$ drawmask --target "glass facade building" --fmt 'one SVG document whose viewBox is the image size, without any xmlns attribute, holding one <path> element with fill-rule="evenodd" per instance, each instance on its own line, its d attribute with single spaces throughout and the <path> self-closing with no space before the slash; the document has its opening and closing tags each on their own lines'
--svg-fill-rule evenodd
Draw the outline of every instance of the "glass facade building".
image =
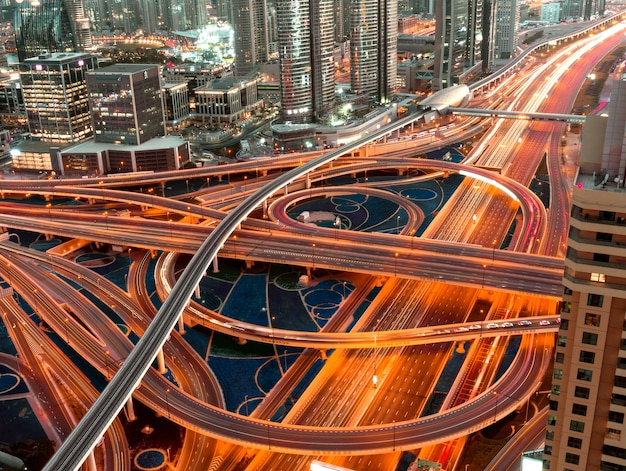
<svg viewBox="0 0 626 471">
<path fill-rule="evenodd" d="M 165 116 L 160 81 L 160 74 L 158 65 L 126 64 L 116 64 L 87 74 L 87 86 L 89 94 L 89 101 L 93 116 L 93 125 L 96 142 L 135 145 L 141 144 L 152 138 L 165 135 Z"/>
<path fill-rule="evenodd" d="M 92 129 L 85 77 L 87 72 L 98 67 L 96 56 L 84 53 L 55 53 L 28 59 L 19 64 L 20 77 L 30 133 L 33 138 L 48 142 L 76 142 L 92 136 Z"/>
<path fill-rule="evenodd" d="M 75 52 L 82 51 L 91 46 L 91 35 L 89 27 L 89 23 L 84 14 L 82 0 L 29 0 L 15 4 L 15 32 L 18 57 L 20 62 L 47 52 Z"/>
<path fill-rule="evenodd" d="M 276 5 L 278 28 L 278 41 L 281 87 L 281 118 L 282 122 L 301 123 L 312 123 L 332 105 L 334 98 L 334 19 L 333 12 L 334 4 L 332 0 L 277 0 Z"/>
<path fill-rule="evenodd" d="M 380 102 L 386 102 L 396 87 L 397 69 L 398 3 L 394 0 L 361 0 L 352 2 L 351 19 L 351 88 L 356 93 L 369 95 L 375 97 Z"/>
</svg>

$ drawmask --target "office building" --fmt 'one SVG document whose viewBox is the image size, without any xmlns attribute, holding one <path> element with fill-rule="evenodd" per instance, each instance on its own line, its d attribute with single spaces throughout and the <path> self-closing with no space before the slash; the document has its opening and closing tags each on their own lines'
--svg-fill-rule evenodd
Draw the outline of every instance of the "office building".
<svg viewBox="0 0 626 471">
<path fill-rule="evenodd" d="M 489 29 L 491 24 L 489 20 L 490 8 L 490 2 L 481 0 L 445 0 L 436 4 L 435 62 L 433 74 L 433 90 L 439 90 L 454 85 L 468 82 L 481 74 L 486 66 L 483 62 L 483 58 L 489 47 Z"/>
<path fill-rule="evenodd" d="M 155 172 L 176 170 L 189 161 L 190 155 L 189 141 L 176 136 L 165 136 L 151 139 L 139 145 L 127 145 L 108 143 L 98 143 L 91 140 L 60 149 L 52 149 L 49 156 L 51 164 L 57 173 L 70 176 L 89 175 L 102 175 L 110 173 L 121 173 L 154 171 Z"/>
<path fill-rule="evenodd" d="M 160 71 L 158 65 L 130 64 L 116 64 L 87 74 L 87 84 L 90 105 L 93 116 L 93 128 L 96 142 L 135 145 L 141 144 L 152 138 L 165 135 L 165 123 L 164 108 L 160 82 Z"/>
<path fill-rule="evenodd" d="M 334 73 L 335 69 L 333 57 L 334 45 L 333 0 L 276 0 L 276 7 L 278 26 L 278 51 L 280 66 L 281 100 L 280 120 L 286 123 L 310 123 L 322 116 L 330 109 L 334 100 Z"/>
<path fill-rule="evenodd" d="M 496 59 L 502 59 L 507 60 L 514 57 L 516 48 L 519 31 L 520 11 L 520 4 L 519 0 L 498 0 L 496 4 L 495 18 L 494 55 Z"/>
<path fill-rule="evenodd" d="M 436 4 L 435 62 L 432 87 L 437 91 L 459 83 L 465 69 L 465 61 L 467 38 L 467 26 L 469 17 L 468 0 L 444 0 Z"/>
<path fill-rule="evenodd" d="M 235 73 L 237 77 L 242 77 L 246 75 L 260 62 L 264 62 L 268 60 L 268 52 L 267 7 L 266 0 L 232 0 L 231 5 L 231 14 L 234 33 L 235 61 Z"/>
<path fill-rule="evenodd" d="M 20 79 L 29 128 L 32 138 L 47 142 L 67 143 L 80 141 L 93 135 L 86 83 L 86 74 L 98 68 L 96 57 L 85 53 L 52 53 L 24 60 L 19 66 Z"/>
<path fill-rule="evenodd" d="M 263 100 L 258 97 L 257 89 L 258 79 L 250 78 L 243 80 L 235 80 L 233 77 L 214 81 L 202 87 L 198 87 L 194 91 L 196 105 L 194 114 L 196 118 L 200 118 L 202 122 L 215 123 L 228 123 L 243 122 L 249 118 L 256 110 L 262 108 Z"/>
<path fill-rule="evenodd" d="M 563 17 L 570 19 L 580 19 L 589 20 L 593 18 L 604 14 L 605 8 L 605 0 L 563 0 L 562 5 Z"/>
<path fill-rule="evenodd" d="M 626 118 L 626 75 L 613 85 L 607 116 L 588 115 L 583 132 L 580 167 L 573 193 L 563 281 L 564 293 L 561 311 L 562 319 L 557 341 L 543 462 L 543 469 L 554 471 L 583 471 L 590 470 L 613 471 L 626 469 L 626 304 L 626 192 L 624 188 L 626 153 L 624 145 Z"/>
<path fill-rule="evenodd" d="M 350 39 L 351 55 L 351 88 L 354 93 L 368 95 L 381 103 L 387 103 L 396 87 L 397 69 L 398 5 L 397 0 L 364 0 L 352 4 L 351 21 L 352 34 Z"/>
<path fill-rule="evenodd" d="M 18 60 L 21 62 L 28 58 L 49 52 L 80 52 L 88 50 L 92 46 L 89 22 L 84 13 L 82 0 L 27 0 L 23 2 L 14 4 L 15 14 L 15 32 Z"/>
</svg>

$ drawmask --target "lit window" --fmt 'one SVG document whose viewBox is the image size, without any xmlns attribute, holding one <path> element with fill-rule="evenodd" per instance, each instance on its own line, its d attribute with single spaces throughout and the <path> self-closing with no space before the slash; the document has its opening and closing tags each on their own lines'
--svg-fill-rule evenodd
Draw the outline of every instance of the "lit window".
<svg viewBox="0 0 626 471">
<path fill-rule="evenodd" d="M 599 273 L 591 273 L 590 278 L 591 281 L 605 283 L 606 281 L 605 274 Z"/>
</svg>

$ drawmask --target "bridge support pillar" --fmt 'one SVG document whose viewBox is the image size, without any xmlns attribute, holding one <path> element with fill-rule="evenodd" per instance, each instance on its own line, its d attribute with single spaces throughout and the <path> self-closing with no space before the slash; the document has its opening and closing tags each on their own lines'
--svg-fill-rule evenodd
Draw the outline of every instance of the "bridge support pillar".
<svg viewBox="0 0 626 471">
<path fill-rule="evenodd" d="M 97 471 L 97 469 L 94 452 L 93 453 L 93 449 L 89 454 L 87 460 L 87 465 L 88 471 Z"/>
<path fill-rule="evenodd" d="M 266 199 L 264 199 L 262 204 L 262 208 L 263 216 L 262 214 L 263 219 L 267 219 L 269 218 L 268 211 L 268 204 Z"/>
<path fill-rule="evenodd" d="M 199 299 L 201 297 L 200 286 L 199 284 L 198 284 L 195 289 L 195 294 L 194 292 L 195 297 Z"/>
<path fill-rule="evenodd" d="M 311 184 L 310 175 L 311 174 L 307 173 L 305 179 L 305 187 L 306 189 L 310 189 L 311 188 Z"/>
<path fill-rule="evenodd" d="M 213 269 L 213 273 L 218 273 L 219 271 L 218 257 L 216 256 L 215 256 L 212 262 Z"/>
<path fill-rule="evenodd" d="M 126 406 L 126 413 L 128 421 L 132 422 L 133 421 L 137 419 L 137 418 L 134 412 L 134 408 L 132 396 L 131 396 L 127 399 Z"/>
<path fill-rule="evenodd" d="M 160 374 L 165 374 L 167 371 L 167 367 L 166 369 L 164 358 L 163 349 L 161 348 L 158 353 L 157 356 L 158 370 Z"/>
<path fill-rule="evenodd" d="M 182 315 L 180 315 L 178 321 L 178 328 L 179 332 L 181 335 L 185 334 L 184 316 Z"/>
</svg>

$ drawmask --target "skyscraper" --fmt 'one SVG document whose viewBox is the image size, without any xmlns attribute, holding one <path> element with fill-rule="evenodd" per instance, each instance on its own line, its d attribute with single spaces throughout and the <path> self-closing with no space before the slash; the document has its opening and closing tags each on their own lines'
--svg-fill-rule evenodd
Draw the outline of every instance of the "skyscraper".
<svg viewBox="0 0 626 471">
<path fill-rule="evenodd" d="M 84 53 L 53 53 L 27 59 L 20 63 L 19 70 L 30 133 L 33 138 L 48 142 L 68 143 L 80 141 L 92 135 L 92 130 L 85 76 L 88 71 L 97 69 L 97 57 Z"/>
<path fill-rule="evenodd" d="M 87 86 L 89 94 L 89 101 L 93 116 L 93 125 L 96 142 L 135 145 L 141 144 L 152 138 L 165 135 L 165 121 L 164 108 L 160 84 L 160 74 L 158 65 L 128 64 L 117 64 L 87 73 Z"/>
<path fill-rule="evenodd" d="M 276 6 L 278 25 L 278 48 L 280 67 L 281 89 L 281 118 L 282 122 L 303 123 L 311 123 L 324 114 L 332 104 L 334 99 L 334 60 L 333 53 L 334 41 L 333 0 L 277 0 Z"/>
<path fill-rule="evenodd" d="M 16 44 L 19 62 L 46 52 L 83 52 L 92 46 L 88 19 L 85 17 L 82 0 L 28 0 L 22 3 L 16 3 L 15 10 L 15 26 Z"/>
<path fill-rule="evenodd" d="M 351 12 L 352 33 L 350 38 L 351 58 L 351 88 L 355 93 L 366 94 L 375 98 L 382 103 L 387 102 L 396 87 L 397 69 L 397 55 L 398 17 L 397 13 L 398 5 L 397 0 L 353 0 Z"/>
<path fill-rule="evenodd" d="M 567 18 L 583 18 L 584 20 L 588 20 L 595 16 L 602 15 L 605 10 L 605 0 L 564 0 L 562 6 L 563 16 Z"/>
<path fill-rule="evenodd" d="M 433 75 L 433 90 L 440 90 L 459 83 L 461 77 L 465 68 L 465 63 L 467 39 L 467 28 L 469 17 L 469 6 L 467 0 L 444 0 L 436 4 L 435 65 Z"/>
<path fill-rule="evenodd" d="M 496 2 L 495 27 L 495 57 L 498 59 L 511 59 L 515 54 L 515 50 L 517 43 L 519 31 L 520 11 L 520 4 L 519 0 L 500 0 Z"/>
<path fill-rule="evenodd" d="M 268 57 L 268 41 L 267 6 L 265 0 L 231 0 L 231 11 L 232 23 L 234 31 L 235 61 L 235 74 L 238 76 L 244 76 L 250 72 L 258 63 L 267 61 Z"/>
<path fill-rule="evenodd" d="M 554 471 L 583 471 L 590 470 L 613 471 L 626 469 L 626 194 L 624 189 L 626 154 L 623 146 L 626 122 L 626 74 L 614 83 L 607 117 L 588 115 L 583 132 L 580 167 L 573 194 L 563 280 L 564 292 L 561 313 L 562 319 L 557 341 L 544 454 L 543 469 Z"/>
</svg>

